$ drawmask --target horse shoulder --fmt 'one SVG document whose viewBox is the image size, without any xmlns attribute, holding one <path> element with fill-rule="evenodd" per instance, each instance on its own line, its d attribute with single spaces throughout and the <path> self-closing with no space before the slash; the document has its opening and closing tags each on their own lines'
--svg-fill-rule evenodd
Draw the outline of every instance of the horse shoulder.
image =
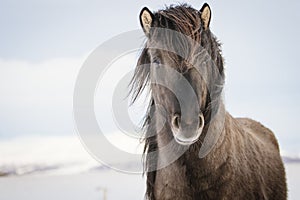
<svg viewBox="0 0 300 200">
<path fill-rule="evenodd" d="M 241 168 L 240 170 L 243 171 L 243 176 L 247 175 L 249 189 L 255 195 L 255 199 L 286 199 L 287 190 L 286 191 L 284 166 L 281 159 L 277 140 L 273 132 L 258 122 L 248 118 L 234 118 L 233 120 L 236 128 L 239 130 L 238 132 L 239 144 L 244 149 L 239 149 L 241 156 L 238 163 Z M 244 177 L 241 181 L 245 181 Z"/>
<path fill-rule="evenodd" d="M 277 140 L 273 132 L 268 128 L 263 125 L 259 122 L 256 121 L 249 118 L 235 118 L 236 120 L 248 134 L 252 134 L 255 137 L 261 141 L 265 143 L 270 143 L 274 145 L 277 150 L 279 150 L 279 145 Z"/>
</svg>

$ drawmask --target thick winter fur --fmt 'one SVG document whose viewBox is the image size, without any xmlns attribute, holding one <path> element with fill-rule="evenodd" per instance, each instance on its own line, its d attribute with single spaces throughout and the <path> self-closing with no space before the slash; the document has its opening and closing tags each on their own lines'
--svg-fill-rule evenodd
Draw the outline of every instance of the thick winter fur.
<svg viewBox="0 0 300 200">
<path fill-rule="evenodd" d="M 148 157 L 149 152 L 158 151 L 173 138 L 168 119 L 160 133 L 156 131 L 156 101 L 160 101 L 160 105 L 165 106 L 166 110 L 178 110 L 175 98 L 170 97 L 171 93 L 156 85 L 150 85 L 150 91 L 151 98 L 144 125 L 146 138 L 144 151 L 145 161 L 145 171 L 147 178 L 147 184 L 146 199 L 153 200 L 177 200 L 234 199 L 244 200 L 257 199 L 282 200 L 287 199 L 287 190 L 284 166 L 280 156 L 278 143 L 272 131 L 255 121 L 247 118 L 234 118 L 226 112 L 222 100 L 222 91 L 224 83 L 224 73 L 223 60 L 219 44 L 209 28 L 205 29 L 200 12 L 186 5 L 172 6 L 154 13 L 151 26 L 154 30 L 149 30 L 146 44 L 139 58 L 132 82 L 132 92 L 135 100 L 148 84 L 151 71 L 150 67 L 153 63 L 156 55 L 164 65 L 176 66 L 176 70 L 183 74 L 193 87 L 201 101 L 200 109 L 205 115 L 205 125 L 203 133 L 197 142 L 191 145 L 187 151 L 177 160 L 164 168 L 148 172 L 149 166 L 156 166 L 157 159 Z M 208 52 L 216 67 L 211 69 L 209 64 L 201 76 L 181 58 L 168 52 L 151 50 L 147 47 L 153 42 L 160 42 L 160 38 L 164 38 L 165 45 L 174 46 L 184 51 L 193 62 L 195 68 L 198 64 L 197 50 L 181 41 L 174 43 L 175 39 L 167 35 L 162 36 L 155 31 L 155 27 L 171 29 L 183 33 L 199 43 Z M 209 126 L 216 130 L 222 126 L 222 131 L 213 148 L 205 158 L 199 158 L 199 151 L 207 133 L 215 134 L 207 131 Z M 224 116 L 225 112 L 225 123 L 218 123 Z M 212 107 L 217 107 L 217 111 L 212 113 Z M 208 82 L 203 81 L 202 76 L 207 77 Z"/>
</svg>

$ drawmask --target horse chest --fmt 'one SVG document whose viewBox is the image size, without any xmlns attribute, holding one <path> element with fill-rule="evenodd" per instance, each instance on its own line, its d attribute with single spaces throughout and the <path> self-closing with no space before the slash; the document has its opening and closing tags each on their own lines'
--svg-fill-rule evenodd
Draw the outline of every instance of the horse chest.
<svg viewBox="0 0 300 200">
<path fill-rule="evenodd" d="M 192 189 L 185 179 L 187 179 L 186 174 L 186 168 L 184 167 L 179 168 L 174 165 L 176 164 L 172 164 L 166 168 L 157 171 L 156 176 L 155 185 L 154 187 L 155 199 L 159 200 L 160 199 L 166 199 L 164 200 L 172 199 L 176 200 L 177 199 L 184 199 L 191 200 L 193 195 L 193 193 Z"/>
<path fill-rule="evenodd" d="M 215 177 L 205 178 L 201 178 L 189 171 L 186 166 L 177 167 L 174 163 L 166 168 L 157 171 L 156 176 L 155 185 L 154 187 L 155 199 L 159 200 L 162 199 L 166 200 L 170 199 L 175 200 L 179 200 L 186 199 L 184 200 L 205 199 L 217 199 L 219 191 L 217 191 L 215 187 L 211 184 L 214 182 Z M 222 189 L 219 186 L 218 189 Z"/>
</svg>

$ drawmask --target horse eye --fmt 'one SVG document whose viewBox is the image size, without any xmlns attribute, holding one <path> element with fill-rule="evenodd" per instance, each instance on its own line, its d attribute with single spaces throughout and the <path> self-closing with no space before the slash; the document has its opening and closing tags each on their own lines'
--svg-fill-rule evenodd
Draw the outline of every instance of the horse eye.
<svg viewBox="0 0 300 200">
<path fill-rule="evenodd" d="M 153 63 L 159 65 L 160 64 L 160 60 L 159 59 L 155 59 L 154 58 Z"/>
</svg>

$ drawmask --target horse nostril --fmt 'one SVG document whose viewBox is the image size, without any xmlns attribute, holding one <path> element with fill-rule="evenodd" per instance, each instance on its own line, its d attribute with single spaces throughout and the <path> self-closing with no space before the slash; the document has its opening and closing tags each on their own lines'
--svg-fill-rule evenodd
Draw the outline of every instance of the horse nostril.
<svg viewBox="0 0 300 200">
<path fill-rule="evenodd" d="M 175 115 L 174 116 L 172 120 L 172 123 L 175 128 L 178 129 L 179 129 L 180 125 L 180 120 L 181 120 L 179 115 L 177 114 Z"/>
<path fill-rule="evenodd" d="M 199 127 L 197 128 L 202 129 L 204 126 L 204 118 L 203 114 L 200 114 L 199 117 Z"/>
</svg>

